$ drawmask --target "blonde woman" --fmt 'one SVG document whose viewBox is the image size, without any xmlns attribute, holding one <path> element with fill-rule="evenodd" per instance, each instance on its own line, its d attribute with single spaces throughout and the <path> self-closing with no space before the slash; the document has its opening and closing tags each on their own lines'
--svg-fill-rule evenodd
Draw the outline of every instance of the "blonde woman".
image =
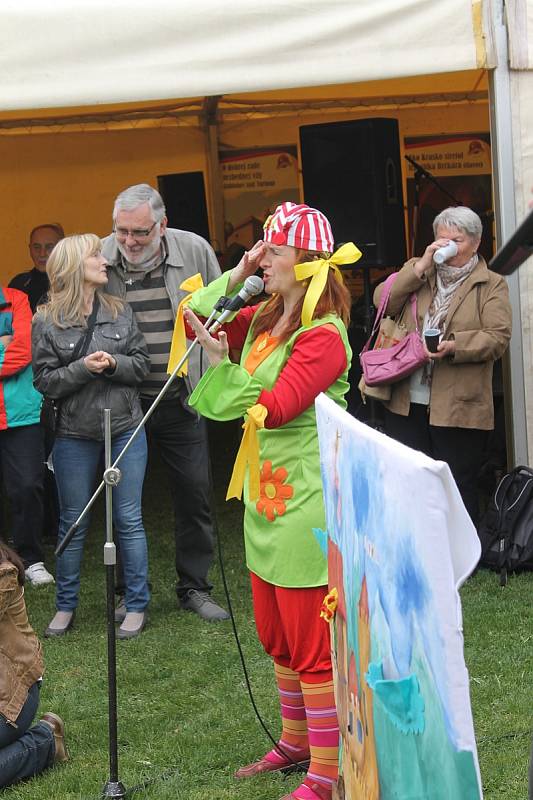
<svg viewBox="0 0 533 800">
<path fill-rule="evenodd" d="M 113 459 L 122 450 L 142 416 L 137 388 L 149 371 L 149 357 L 144 339 L 138 329 L 131 308 L 120 299 L 103 293 L 107 282 L 107 266 L 98 237 L 92 234 L 68 236 L 54 247 L 46 266 L 50 282 L 49 302 L 37 308 L 32 334 L 34 385 L 43 395 L 56 401 L 59 408 L 52 459 L 58 488 L 60 508 L 59 542 L 90 500 L 104 448 L 104 408 L 111 408 Z M 119 638 L 130 638 L 140 633 L 145 625 L 149 593 L 147 579 L 147 547 L 141 512 L 141 496 L 147 457 L 146 437 L 142 431 L 120 462 L 123 478 L 114 492 L 113 515 L 122 555 L 126 588 L 126 616 L 118 632 Z M 57 559 L 56 590 L 57 612 L 45 632 L 46 636 L 64 635 L 72 626 L 78 599 L 82 550 L 90 519 L 86 516 L 66 549 Z"/>
</svg>

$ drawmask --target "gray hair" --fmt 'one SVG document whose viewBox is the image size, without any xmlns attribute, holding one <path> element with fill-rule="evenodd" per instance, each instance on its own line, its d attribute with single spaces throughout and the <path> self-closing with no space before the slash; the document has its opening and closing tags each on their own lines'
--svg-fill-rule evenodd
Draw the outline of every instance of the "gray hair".
<svg viewBox="0 0 533 800">
<path fill-rule="evenodd" d="M 482 235 L 483 229 L 480 217 L 470 208 L 464 206 L 450 207 L 445 209 L 436 216 L 433 222 L 433 231 L 436 238 L 438 226 L 458 229 L 473 239 L 480 239 Z"/>
<path fill-rule="evenodd" d="M 113 213 L 113 221 L 116 221 L 117 212 L 122 210 L 131 211 L 146 203 L 150 206 L 153 222 L 160 223 L 166 215 L 166 209 L 162 198 L 158 191 L 147 184 L 138 184 L 129 187 L 122 191 L 117 197 L 114 204 Z"/>
</svg>

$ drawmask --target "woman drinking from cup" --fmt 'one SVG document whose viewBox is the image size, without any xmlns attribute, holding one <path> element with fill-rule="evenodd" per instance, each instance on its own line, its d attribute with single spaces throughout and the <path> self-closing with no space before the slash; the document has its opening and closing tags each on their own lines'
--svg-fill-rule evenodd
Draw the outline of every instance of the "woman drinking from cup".
<svg viewBox="0 0 533 800">
<path fill-rule="evenodd" d="M 409 260 L 400 271 L 393 284 L 386 312 L 405 324 L 408 331 L 416 329 L 408 301 L 411 294 L 416 293 L 420 329 L 426 332 L 429 362 L 409 377 L 392 385 L 391 400 L 385 403 L 385 430 L 394 438 L 437 459 L 447 461 L 469 513 L 475 524 L 478 517 L 477 476 L 481 466 L 488 432 L 494 428 L 492 382 L 493 364 L 506 350 L 511 334 L 511 309 L 505 279 L 489 270 L 485 261 L 478 253 L 482 232 L 481 219 L 468 207 L 450 207 L 438 214 L 433 223 L 435 239 L 426 249 L 422 257 Z M 382 288 L 380 284 L 373 297 L 378 303 Z"/>
</svg>

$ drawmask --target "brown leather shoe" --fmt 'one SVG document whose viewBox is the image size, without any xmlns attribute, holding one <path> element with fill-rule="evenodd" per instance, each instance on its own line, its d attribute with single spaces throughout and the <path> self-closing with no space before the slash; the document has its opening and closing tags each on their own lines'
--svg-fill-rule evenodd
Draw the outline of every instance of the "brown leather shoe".
<svg viewBox="0 0 533 800">
<path fill-rule="evenodd" d="M 298 765 L 306 770 L 309 764 L 310 755 L 308 751 L 302 750 L 291 751 L 292 761 L 285 758 L 275 762 L 264 757 L 257 761 L 242 767 L 238 769 L 234 776 L 236 778 L 249 778 L 262 773 L 281 771 L 290 771 Z"/>
<path fill-rule="evenodd" d="M 69 758 L 64 739 L 65 729 L 63 720 L 56 714 L 52 712 L 48 712 L 43 715 L 40 721 L 46 724 L 52 729 L 55 743 L 55 748 L 54 763 L 62 763 L 68 761 Z"/>
</svg>

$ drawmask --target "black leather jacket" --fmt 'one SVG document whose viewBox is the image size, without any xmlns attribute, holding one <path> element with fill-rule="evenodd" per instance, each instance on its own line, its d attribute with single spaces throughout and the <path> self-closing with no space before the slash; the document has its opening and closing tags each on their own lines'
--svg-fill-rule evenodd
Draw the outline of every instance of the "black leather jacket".
<svg viewBox="0 0 533 800">
<path fill-rule="evenodd" d="M 103 441 L 104 437 L 104 408 L 111 408 L 112 435 L 116 436 L 136 426 L 142 417 L 138 387 L 149 372 L 150 360 L 144 338 L 139 330 L 130 306 L 126 304 L 115 320 L 103 306 L 99 308 L 91 341 L 85 355 L 102 349 L 115 357 L 117 366 L 113 373 L 94 374 L 88 370 L 82 357 L 70 363 L 71 352 L 85 332 L 83 327 L 60 328 L 38 313 L 34 316 L 32 330 L 32 360 L 35 388 L 44 395 L 59 402 L 59 415 L 55 435 Z"/>
</svg>

